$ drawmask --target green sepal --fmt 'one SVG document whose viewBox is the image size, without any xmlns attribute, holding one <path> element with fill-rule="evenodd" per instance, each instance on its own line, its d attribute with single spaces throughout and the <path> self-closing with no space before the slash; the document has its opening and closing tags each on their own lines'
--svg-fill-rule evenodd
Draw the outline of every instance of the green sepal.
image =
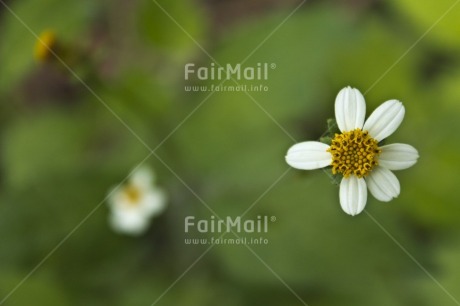
<svg viewBox="0 0 460 306">
<path fill-rule="evenodd" d="M 328 119 L 327 120 L 328 132 L 331 136 L 332 137 L 336 133 L 340 133 L 340 131 L 337 124 L 336 120 L 334 118 L 330 118 Z"/>
<path fill-rule="evenodd" d="M 339 131 L 336 121 L 334 120 L 336 119 L 330 118 L 328 119 L 327 120 L 327 129 L 320 138 L 319 141 L 326 144 L 330 145 L 332 143 L 332 139 L 334 138 L 336 133 L 340 133 L 340 129 Z"/>
<path fill-rule="evenodd" d="M 325 136 L 321 137 L 319 141 L 328 145 L 330 145 L 332 142 L 332 138 L 329 136 Z"/>
<path fill-rule="evenodd" d="M 331 183 L 334 185 L 339 186 L 342 179 L 342 175 L 334 174 L 332 172 L 332 167 L 327 167 L 322 169 L 326 175 L 330 178 Z"/>
</svg>

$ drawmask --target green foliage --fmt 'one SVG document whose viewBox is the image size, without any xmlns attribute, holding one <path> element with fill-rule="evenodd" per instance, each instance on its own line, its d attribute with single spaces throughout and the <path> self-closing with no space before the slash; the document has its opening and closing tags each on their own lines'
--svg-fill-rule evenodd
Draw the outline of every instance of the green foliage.
<svg viewBox="0 0 460 306">
<path fill-rule="evenodd" d="M 199 50 L 193 39 L 200 43 L 204 35 L 204 18 L 202 10 L 193 1 L 169 0 L 145 0 L 140 2 L 139 13 L 139 28 L 146 42 L 158 49 L 175 56 L 181 57 L 188 54 L 192 50 Z"/>
<path fill-rule="evenodd" d="M 451 51 L 458 47 L 458 8 L 451 11 L 416 47 L 406 52 L 427 28 L 449 7 L 448 1 L 432 4 L 407 0 L 391 2 L 393 6 L 384 12 L 313 4 L 306 5 L 280 26 L 291 11 L 277 8 L 228 26 L 213 19 L 219 6 L 188 1 L 134 1 L 129 4 L 87 1 L 10 1 L 11 9 L 36 33 L 52 28 L 68 47 L 93 43 L 84 62 L 71 67 L 78 73 L 85 70 L 84 85 L 63 70 L 57 73 L 72 88 L 62 96 L 59 86 L 40 89 L 51 94 L 42 98 L 29 80 L 48 78 L 49 66 L 38 67 L 32 60 L 35 38 L 7 9 L 3 9 L 0 32 L 1 149 L 0 154 L 0 302 L 45 256 L 50 255 L 30 278 L 12 294 L 6 305 L 150 305 L 158 299 L 158 305 L 300 305 L 288 286 L 310 305 L 448 305 L 453 300 L 411 259 L 411 255 L 455 297 L 459 296 L 458 236 L 460 212 L 456 195 L 459 145 L 455 131 L 459 129 L 459 59 Z M 386 143 L 409 143 L 419 150 L 421 158 L 413 168 L 396 173 L 401 183 L 401 196 L 389 203 L 380 203 L 369 195 L 366 212 L 353 218 L 343 213 L 339 203 L 339 177 L 334 177 L 329 169 L 310 171 L 290 169 L 283 158 L 292 143 L 316 139 L 329 144 L 337 128 L 334 118 L 334 99 L 340 88 L 350 85 L 365 93 L 368 115 L 383 101 L 394 98 L 403 101 L 407 116 L 398 131 Z M 168 192 L 169 205 L 164 214 L 155 219 L 146 235 L 135 238 L 116 234 L 109 228 L 105 196 L 117 184 L 158 145 L 156 153 L 166 164 L 151 155 L 145 162 L 155 169 L 160 186 Z M 217 238 L 219 234 L 184 233 L 184 217 L 191 215 L 208 220 L 213 212 L 223 218 L 245 214 L 244 219 L 270 216 L 269 233 L 236 233 L 239 237 L 269 240 L 267 245 L 216 245 L 197 261 L 209 245 L 185 245 L 184 237 Z M 222 66 L 241 63 L 243 68 L 268 63 L 268 80 L 226 80 L 222 86 L 265 86 L 267 90 L 243 92 L 184 92 L 184 85 L 217 86 L 221 80 L 183 80 L 184 62 L 210 67 L 213 62 L 188 35 L 192 36 Z M 433 50 L 449 60 L 446 69 L 424 75 Z M 223 238 L 236 238 L 231 232 Z M 407 16 L 411 23 L 400 23 Z"/>
<path fill-rule="evenodd" d="M 67 174 L 79 168 L 83 157 L 84 147 L 84 138 L 90 132 L 85 125 L 85 123 L 71 114 L 66 114 L 55 112 L 51 113 L 45 113 L 38 117 L 26 118 L 17 121 L 15 125 L 11 125 L 4 136 L 4 163 L 6 166 L 6 177 L 11 187 L 20 189 L 31 185 L 35 182 L 40 181 L 45 176 L 53 176 Z"/>
<path fill-rule="evenodd" d="M 34 276 L 21 286 L 21 294 L 14 295 L 8 301 L 6 305 L 27 305 L 33 302 L 33 304 L 38 306 L 53 305 L 63 305 L 61 306 L 71 305 L 69 297 L 65 295 L 59 287 L 59 283 L 49 277 Z M 23 279 L 23 273 L 14 273 L 2 271 L 0 278 L 0 296 L 4 297 Z"/>
<path fill-rule="evenodd" d="M 427 38 L 429 40 L 439 47 L 445 47 L 458 49 L 460 46 L 460 42 L 458 38 L 460 33 L 460 11 L 456 2 L 451 0 L 429 1 L 405 0 L 392 0 L 391 3 L 399 12 L 404 21 L 405 22 L 409 21 L 415 28 L 418 35 L 422 35 L 427 31 L 429 31 Z"/>
<path fill-rule="evenodd" d="M 443 241 L 443 244 L 437 245 L 435 248 L 435 253 L 434 258 L 436 263 L 433 269 L 436 273 L 437 278 L 442 287 L 433 286 L 431 282 L 424 279 L 419 281 L 417 284 L 421 290 L 428 292 L 427 296 L 428 302 L 427 300 L 428 305 L 441 304 L 450 304 L 455 303 L 458 298 L 458 276 L 460 272 L 460 265 L 458 259 L 458 255 L 460 251 L 459 246 L 459 241 L 457 237 L 452 237 L 451 241 Z M 445 293 L 445 291 L 449 292 L 451 296 Z M 454 234 L 457 236 L 458 232 Z"/>
<path fill-rule="evenodd" d="M 49 30 L 53 30 L 59 39 L 67 43 L 72 42 L 76 46 L 80 46 L 88 41 L 88 31 L 92 21 L 99 8 L 103 2 L 99 1 L 97 2 L 89 0 L 75 1 L 45 0 L 41 1 L 29 0 L 13 2 L 10 5 L 11 13 L 5 8 L 3 13 L 4 17 L 1 21 L 2 26 L 0 30 L 0 35 L 3 41 L 0 45 L 0 61 L 2 64 L 2 72 L 0 75 L 0 92 L 10 89 L 27 73 L 39 64 L 33 62 L 33 51 L 37 40 L 36 36 L 40 35 L 42 31 Z"/>
</svg>

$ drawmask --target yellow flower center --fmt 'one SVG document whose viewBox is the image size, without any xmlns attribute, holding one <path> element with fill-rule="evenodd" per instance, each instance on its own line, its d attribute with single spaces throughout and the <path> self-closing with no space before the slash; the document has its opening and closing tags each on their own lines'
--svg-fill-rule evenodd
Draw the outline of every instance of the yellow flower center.
<svg viewBox="0 0 460 306">
<path fill-rule="evenodd" d="M 52 55 L 50 50 L 51 50 L 55 47 L 56 41 L 56 37 L 54 32 L 50 30 L 48 30 L 41 33 L 35 44 L 34 52 L 34 56 L 37 61 L 39 62 L 43 62 L 49 59 Z"/>
<path fill-rule="evenodd" d="M 339 134 L 335 134 L 331 145 L 327 151 L 332 154 L 332 170 L 333 174 L 342 173 L 345 178 L 352 174 L 360 178 L 367 176 L 374 166 L 375 167 L 378 163 L 377 158 L 381 151 L 376 140 L 369 136 L 368 132 L 360 129 L 357 129 Z"/>
<path fill-rule="evenodd" d="M 124 194 L 131 205 L 134 206 L 138 205 L 139 201 L 141 197 L 141 191 L 135 186 L 131 185 L 127 185 L 124 189 Z"/>
</svg>

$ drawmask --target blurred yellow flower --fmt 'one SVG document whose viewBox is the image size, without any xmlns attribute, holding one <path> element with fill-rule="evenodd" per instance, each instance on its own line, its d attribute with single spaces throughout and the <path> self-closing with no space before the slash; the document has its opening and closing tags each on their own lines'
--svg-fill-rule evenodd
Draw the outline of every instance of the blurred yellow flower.
<svg viewBox="0 0 460 306">
<path fill-rule="evenodd" d="M 41 33 L 38 38 L 35 44 L 34 51 L 34 57 L 36 61 L 40 62 L 44 62 L 48 60 L 52 55 L 52 51 L 55 47 L 56 43 L 56 36 L 54 31 L 50 30 L 46 30 Z"/>
</svg>

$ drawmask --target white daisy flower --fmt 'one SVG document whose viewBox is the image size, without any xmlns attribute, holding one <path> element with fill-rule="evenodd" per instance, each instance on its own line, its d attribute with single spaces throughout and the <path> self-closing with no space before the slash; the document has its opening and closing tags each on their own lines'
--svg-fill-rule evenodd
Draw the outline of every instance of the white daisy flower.
<svg viewBox="0 0 460 306">
<path fill-rule="evenodd" d="M 363 96 L 358 89 L 347 87 L 340 91 L 335 102 L 335 114 L 338 127 L 342 133 L 336 134 L 330 145 L 314 141 L 309 141 L 296 144 L 288 150 L 286 160 L 289 165 L 297 169 L 310 170 L 331 166 L 333 174 L 341 173 L 344 177 L 341 181 L 339 194 L 341 207 L 348 214 L 353 216 L 362 212 L 367 202 L 367 188 L 377 200 L 386 202 L 398 196 L 400 192 L 400 185 L 398 180 L 391 170 L 400 170 L 408 168 L 414 165 L 419 157 L 418 152 L 415 148 L 407 144 L 395 143 L 379 147 L 378 143 L 389 136 L 398 128 L 402 121 L 405 113 L 405 109 L 401 102 L 396 100 L 390 100 L 383 103 L 365 120 L 366 104 Z"/>
<path fill-rule="evenodd" d="M 112 228 L 117 232 L 135 235 L 139 235 L 146 231 L 152 217 L 162 212 L 166 204 L 166 197 L 163 191 L 153 185 L 154 175 L 148 168 L 141 168 L 133 173 L 127 184 L 110 192 L 110 196 L 108 202 L 111 213 L 109 219 Z"/>
</svg>

